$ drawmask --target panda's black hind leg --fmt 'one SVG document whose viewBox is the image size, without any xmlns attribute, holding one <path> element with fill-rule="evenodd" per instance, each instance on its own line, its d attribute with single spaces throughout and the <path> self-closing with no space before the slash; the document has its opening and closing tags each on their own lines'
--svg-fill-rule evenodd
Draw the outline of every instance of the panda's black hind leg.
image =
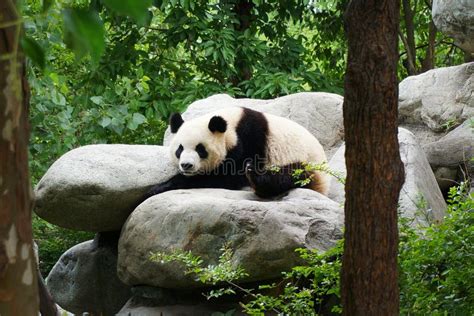
<svg viewBox="0 0 474 316">
<path fill-rule="evenodd" d="M 289 190 L 300 186 L 295 182 L 297 181 L 293 176 L 294 166 L 291 165 L 282 167 L 277 167 L 268 169 L 260 170 L 251 164 L 246 164 L 246 175 L 251 187 L 254 189 L 256 195 L 263 198 L 270 198 L 284 193 Z"/>
</svg>

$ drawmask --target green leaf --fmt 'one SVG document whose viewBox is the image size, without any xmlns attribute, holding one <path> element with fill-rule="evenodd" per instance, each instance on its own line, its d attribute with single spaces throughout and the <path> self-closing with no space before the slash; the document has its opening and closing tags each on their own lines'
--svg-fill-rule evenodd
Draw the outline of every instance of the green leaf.
<svg viewBox="0 0 474 316">
<path fill-rule="evenodd" d="M 152 4 L 152 0 L 102 0 L 104 4 L 117 13 L 123 15 L 129 16 L 134 19 L 137 23 L 141 25 L 145 25 L 148 20 L 148 9 Z"/>
<path fill-rule="evenodd" d="M 102 96 L 94 96 L 89 99 L 95 104 L 98 105 L 102 104 L 103 98 Z"/>
<path fill-rule="evenodd" d="M 135 124 L 139 125 L 145 122 L 146 121 L 146 117 L 140 113 L 134 113 L 132 119 Z"/>
<path fill-rule="evenodd" d="M 51 94 L 52 98 L 52 102 L 57 105 L 63 106 L 66 105 L 66 101 L 65 96 L 55 90 L 53 90 Z"/>
<path fill-rule="evenodd" d="M 26 55 L 31 59 L 33 63 L 43 70 L 45 66 L 45 55 L 43 50 L 41 46 L 32 38 L 26 36 L 22 36 L 20 42 L 22 48 Z"/>
<path fill-rule="evenodd" d="M 105 128 L 111 124 L 112 120 L 108 117 L 104 117 L 99 124 L 104 128 Z"/>
<path fill-rule="evenodd" d="M 64 40 L 67 46 L 75 51 L 76 54 L 80 57 L 88 53 L 96 64 L 98 62 L 105 49 L 104 34 L 104 29 L 103 24 L 97 12 L 84 10 L 74 8 L 76 9 L 67 9 L 63 11 L 64 27 Z"/>
</svg>

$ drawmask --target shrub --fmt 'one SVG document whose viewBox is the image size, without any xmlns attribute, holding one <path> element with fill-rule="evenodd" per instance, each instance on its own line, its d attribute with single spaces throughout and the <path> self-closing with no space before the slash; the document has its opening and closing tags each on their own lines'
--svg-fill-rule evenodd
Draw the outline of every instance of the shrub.
<svg viewBox="0 0 474 316">
<path fill-rule="evenodd" d="M 438 225 L 432 225 L 418 232 L 403 223 L 401 228 L 399 253 L 401 300 L 401 313 L 415 315 L 474 315 L 474 194 L 469 194 L 467 183 L 460 186 L 451 188 L 449 195 L 447 214 L 444 222 Z"/>
<path fill-rule="evenodd" d="M 58 259 L 64 252 L 64 251 L 77 244 L 87 240 L 93 239 L 94 234 L 90 232 L 82 232 L 65 229 L 49 223 L 35 215 L 34 214 L 32 223 L 35 242 L 38 244 L 39 252 L 39 267 L 43 276 L 46 277 Z"/>
</svg>

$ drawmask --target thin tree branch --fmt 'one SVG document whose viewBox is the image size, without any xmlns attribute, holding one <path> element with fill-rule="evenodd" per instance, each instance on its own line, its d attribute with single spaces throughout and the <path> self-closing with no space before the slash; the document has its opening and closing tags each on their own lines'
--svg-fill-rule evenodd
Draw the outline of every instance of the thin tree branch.
<svg viewBox="0 0 474 316">
<path fill-rule="evenodd" d="M 407 63 L 407 68 L 409 75 L 413 75 L 416 74 L 415 67 L 414 62 L 413 64 L 414 58 L 413 54 L 412 56 L 412 52 L 409 48 L 409 43 L 408 45 L 407 40 L 401 31 L 400 29 L 398 30 L 399 36 L 405 47 L 407 55 L 407 59 L 408 65 Z"/>
<path fill-rule="evenodd" d="M 406 37 L 404 42 L 404 46 L 406 43 L 406 49 L 411 53 L 407 56 L 412 60 L 408 64 L 410 69 L 408 69 L 410 75 L 413 75 L 417 73 L 416 64 L 416 54 L 415 49 L 416 45 L 415 42 L 414 19 L 414 13 L 411 7 L 410 0 L 402 0 L 403 7 L 403 15 L 405 23 L 406 33 Z"/>
</svg>

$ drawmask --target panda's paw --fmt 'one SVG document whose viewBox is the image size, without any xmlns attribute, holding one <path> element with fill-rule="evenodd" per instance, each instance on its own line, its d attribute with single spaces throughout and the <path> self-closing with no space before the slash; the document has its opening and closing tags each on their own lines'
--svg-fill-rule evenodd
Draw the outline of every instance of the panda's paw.
<svg viewBox="0 0 474 316">
<path fill-rule="evenodd" d="M 257 175 L 254 167 L 251 163 L 247 163 L 245 169 L 245 173 L 246 177 L 248 180 L 251 187 L 255 187 L 255 183 L 256 177 Z"/>
<path fill-rule="evenodd" d="M 145 198 L 148 198 L 158 194 L 163 193 L 169 190 L 168 186 L 165 184 L 159 184 L 154 186 L 145 194 Z"/>
<path fill-rule="evenodd" d="M 245 167 L 245 172 L 248 173 L 254 172 L 255 170 L 254 166 L 249 162 L 248 162 Z"/>
</svg>

